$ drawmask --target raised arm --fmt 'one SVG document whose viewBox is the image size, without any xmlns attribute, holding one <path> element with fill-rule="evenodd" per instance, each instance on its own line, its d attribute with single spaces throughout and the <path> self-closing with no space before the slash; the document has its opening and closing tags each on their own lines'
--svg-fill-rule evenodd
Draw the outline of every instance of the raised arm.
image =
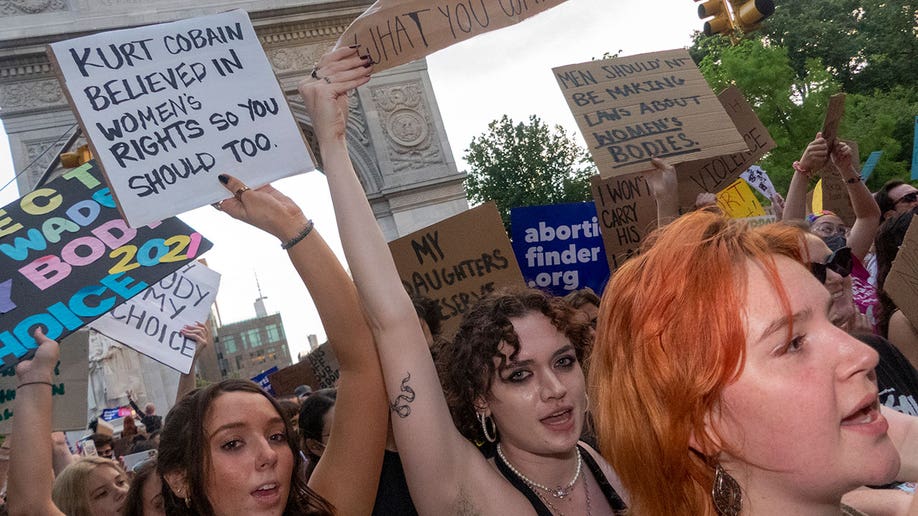
<svg viewBox="0 0 918 516">
<path fill-rule="evenodd" d="M 679 217 L 678 194 L 678 182 L 675 169 L 672 165 L 659 158 L 652 158 L 654 169 L 646 174 L 657 206 L 657 226 L 662 227 L 670 223 Z"/>
<path fill-rule="evenodd" d="M 367 83 L 370 69 L 353 48 L 343 48 L 324 56 L 319 62 L 317 74 L 322 79 L 301 84 L 299 88 L 307 110 L 311 115 L 328 179 L 343 246 L 369 323 L 375 336 L 393 414 L 392 425 L 413 500 L 421 514 L 442 514 L 450 512 L 465 487 L 459 481 L 470 477 L 468 469 L 476 457 L 482 473 L 477 478 L 488 479 L 489 466 L 471 444 L 464 440 L 454 427 L 427 344 L 412 304 L 399 278 L 391 255 L 350 161 L 345 141 L 348 91 Z"/>
<path fill-rule="evenodd" d="M 852 160 L 851 149 L 847 144 L 840 141 L 834 147 L 831 157 L 846 185 L 847 192 L 852 204 L 856 219 L 847 238 L 847 245 L 851 250 L 853 255 L 863 262 L 874 240 L 880 222 L 881 214 L 879 207 L 869 190 L 860 178 L 860 173 L 857 166 Z"/>
<path fill-rule="evenodd" d="M 290 259 L 312 297 L 339 365 L 339 384 L 336 407 L 330 438 L 322 458 L 310 479 L 309 486 L 334 505 L 339 514 L 353 515 L 370 514 L 374 505 L 384 453 L 387 430 L 387 408 L 382 376 L 372 334 L 361 312 L 355 286 L 337 258 L 300 209 L 293 201 L 272 187 L 267 186 L 254 190 L 249 190 L 223 202 L 220 207 L 229 214 L 277 237 L 286 247 Z M 232 193 L 244 187 L 238 179 L 221 175 L 221 180 Z"/>
<path fill-rule="evenodd" d="M 814 140 L 808 144 L 800 160 L 794 164 L 795 171 L 788 189 L 783 212 L 782 220 L 789 220 L 804 219 L 806 215 L 806 198 L 809 181 L 813 174 L 823 167 L 828 158 L 828 146 L 820 131 Z"/>
<path fill-rule="evenodd" d="M 196 346 L 191 367 L 188 373 L 180 375 L 175 401 L 176 405 L 187 394 L 195 388 L 195 367 L 200 353 L 212 343 L 212 338 L 209 326 L 206 324 L 197 322 L 193 325 L 185 326 L 181 331 L 181 335 L 192 338 L 196 342 Z"/>
<path fill-rule="evenodd" d="M 10 451 L 10 464 L 8 480 L 8 513 L 13 516 L 25 516 L 64 515 L 53 503 L 51 496 L 53 483 L 52 452 L 49 438 L 51 434 L 52 392 L 52 374 L 59 358 L 59 343 L 47 338 L 39 328 L 34 335 L 39 345 L 32 360 L 24 361 L 16 366 L 18 383 L 14 408 L 13 431 L 16 436 L 16 446 Z"/>
</svg>

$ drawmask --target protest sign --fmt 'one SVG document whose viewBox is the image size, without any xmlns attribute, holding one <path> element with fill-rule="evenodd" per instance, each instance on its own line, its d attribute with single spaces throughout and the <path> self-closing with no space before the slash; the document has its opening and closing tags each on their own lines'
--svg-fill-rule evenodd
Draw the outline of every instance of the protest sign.
<svg viewBox="0 0 918 516">
<path fill-rule="evenodd" d="M 132 414 L 132 408 L 129 406 L 120 406 L 122 407 L 109 408 L 103 409 L 100 417 L 102 420 L 110 422 L 111 421 L 133 415 Z"/>
<path fill-rule="evenodd" d="M 649 169 L 651 157 L 663 158 L 672 164 L 746 151 L 748 147 L 685 49 L 586 62 L 555 68 L 553 72 L 573 113 L 601 175 L 605 177 L 624 175 Z"/>
<path fill-rule="evenodd" d="M 360 44 L 360 55 L 369 55 L 375 63 L 374 71 L 378 72 L 419 59 L 454 44 L 484 33 L 509 26 L 561 4 L 566 0 L 447 0 L 434 3 L 424 0 L 378 0 L 348 27 L 337 43 L 336 48 Z"/>
<path fill-rule="evenodd" d="M 843 93 L 839 93 L 830 97 L 828 106 L 822 130 L 822 136 L 826 141 L 830 152 L 833 150 L 838 134 L 841 121 L 844 115 L 846 95 Z"/>
<path fill-rule="evenodd" d="M 88 340 L 78 338 L 61 340 L 59 361 L 54 370 L 51 381 L 52 401 L 52 431 L 85 430 L 87 423 L 87 400 L 89 372 L 88 367 Z M 14 403 L 18 381 L 12 368 L 9 368 L 0 373 L 0 435 L 6 435 L 11 432 L 14 415 Z"/>
<path fill-rule="evenodd" d="M 758 166 L 753 166 L 742 173 L 740 177 L 762 194 L 765 198 L 770 199 L 777 195 L 777 191 L 774 186 L 770 178 L 765 170 Z"/>
<path fill-rule="evenodd" d="M 327 341 L 307 355 L 304 360 L 275 372 L 268 374 L 268 379 L 277 396 L 292 395 L 297 387 L 301 385 L 309 385 L 313 391 L 321 389 L 335 387 L 339 376 L 339 364 L 330 345 Z"/>
<path fill-rule="evenodd" d="M 600 294 L 610 274 L 594 202 L 566 204 L 512 208 L 511 213 L 512 243 L 524 279 L 530 287 L 539 288 L 558 296 L 564 296 L 572 291 L 588 287 Z"/>
<path fill-rule="evenodd" d="M 170 218 L 158 224 L 132 229 L 119 216 L 109 190 L 104 184 L 95 162 L 91 161 L 8 205 L 0 213 L 0 284 L 8 284 L 10 295 L 0 298 L 0 358 L 5 366 L 12 366 L 30 354 L 36 346 L 32 333 L 36 327 L 42 327 L 49 338 L 60 339 L 101 316 L 122 302 L 133 297 L 209 249 L 212 244 L 177 218 Z"/>
<path fill-rule="evenodd" d="M 748 224 L 753 227 L 758 227 L 766 225 L 777 222 L 777 219 L 775 215 L 766 215 L 762 216 L 748 217 L 741 219 Z"/>
<path fill-rule="evenodd" d="M 645 172 L 604 179 L 594 175 L 591 179 L 591 188 L 609 267 L 613 273 L 629 258 L 638 252 L 644 238 L 657 227 L 657 205 Z"/>
<path fill-rule="evenodd" d="M 738 88 L 730 86 L 718 95 L 718 99 L 744 139 L 749 150 L 702 160 L 690 161 L 676 165 L 679 187 L 680 207 L 693 209 L 698 194 L 718 192 L 730 185 L 742 172 L 750 167 L 776 146 L 767 129 L 757 116 Z"/>
<path fill-rule="evenodd" d="M 854 224 L 856 218 L 848 192 L 848 187 L 840 172 L 830 158 L 819 172 L 822 178 L 821 182 L 822 210 L 829 210 L 839 216 L 849 227 Z M 848 145 L 851 150 L 851 161 L 856 168 L 860 162 L 857 142 L 851 140 L 840 140 Z"/>
<path fill-rule="evenodd" d="M 451 336 L 458 326 L 463 314 L 481 298 L 501 286 L 524 286 L 522 275 L 495 204 L 490 202 L 388 243 L 402 283 L 410 295 L 430 298 L 437 304 L 442 322 L 441 334 Z"/>
<path fill-rule="evenodd" d="M 219 287 L 220 274 L 197 262 L 190 262 L 182 268 L 168 275 L 133 298 L 117 306 L 91 324 L 92 328 L 119 342 L 184 374 L 188 373 L 192 366 L 196 345 L 194 339 L 181 335 L 183 326 L 207 321 Z"/>
<path fill-rule="evenodd" d="M 872 151 L 861 170 L 861 177 L 862 181 L 867 181 L 872 174 L 882 155 L 883 151 L 882 150 L 878 151 Z"/>
<path fill-rule="evenodd" d="M 737 179 L 729 186 L 723 190 L 717 193 L 717 205 L 726 216 L 733 218 L 745 218 L 765 216 L 766 214 L 764 209 L 755 196 L 749 185 L 742 179 Z"/>
<path fill-rule="evenodd" d="M 916 116 L 915 119 L 914 135 L 913 140 L 913 151 L 911 173 L 911 180 L 918 180 L 918 116 Z"/>
<path fill-rule="evenodd" d="M 245 11 L 236 11 L 144 27 L 106 32 L 50 44 L 49 53 L 94 154 L 100 162 L 123 217 L 133 228 L 229 197 L 216 178 L 217 173 L 232 174 L 254 188 L 279 178 L 314 169 L 300 131 Z"/>
<path fill-rule="evenodd" d="M 913 218 L 899 251 L 884 284 L 884 289 L 896 305 L 906 317 L 913 327 L 918 327 L 918 225 L 917 216 Z"/>
<path fill-rule="evenodd" d="M 269 376 L 274 373 L 278 372 L 278 366 L 274 366 L 255 376 L 251 378 L 251 382 L 252 381 L 260 386 L 265 391 L 273 396 L 276 396 L 276 392 L 274 390 L 270 381 Z"/>
</svg>

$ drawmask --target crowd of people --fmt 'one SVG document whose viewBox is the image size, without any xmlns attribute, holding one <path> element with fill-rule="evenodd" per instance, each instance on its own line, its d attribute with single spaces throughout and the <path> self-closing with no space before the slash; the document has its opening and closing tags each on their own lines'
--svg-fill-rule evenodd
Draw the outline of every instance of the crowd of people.
<svg viewBox="0 0 918 516">
<path fill-rule="evenodd" d="M 345 141 L 349 92 L 369 81 L 373 63 L 354 48 L 341 48 L 323 56 L 299 90 L 314 126 L 351 278 L 298 205 L 270 185 L 251 190 L 234 176 L 218 176 L 231 196 L 214 207 L 278 238 L 313 298 L 341 369 L 337 388 L 308 392 L 282 403 L 250 381 L 228 380 L 197 389 L 183 377 L 175 406 L 164 418 L 132 402 L 142 425 L 127 424 L 118 442 L 94 433 L 98 457 L 74 458 L 51 430 L 51 372 L 59 356 L 58 344 L 35 331 L 40 345 L 32 359 L 19 364 L 13 437 L 9 458 L 7 508 L 11 515 L 212 515 L 438 514 L 636 515 L 918 514 L 911 492 L 918 477 L 918 372 L 918 333 L 882 289 L 918 204 L 918 190 L 906 182 L 890 182 L 874 195 L 864 186 L 848 146 L 816 136 L 795 166 L 781 222 L 754 229 L 706 207 L 677 217 L 675 169 L 656 158 L 652 183 L 661 216 L 660 227 L 612 277 L 601 298 L 585 290 L 560 299 L 535 289 L 504 288 L 471 307 L 454 336 L 443 338 L 429 302 L 408 297 L 349 157 Z M 832 212 L 806 213 L 806 192 L 815 172 L 831 161 L 846 184 L 856 220 L 850 227 Z M 126 470 L 118 457 L 154 444 L 159 454 Z M 202 324 L 185 330 L 203 348 L 211 338 Z"/>
</svg>

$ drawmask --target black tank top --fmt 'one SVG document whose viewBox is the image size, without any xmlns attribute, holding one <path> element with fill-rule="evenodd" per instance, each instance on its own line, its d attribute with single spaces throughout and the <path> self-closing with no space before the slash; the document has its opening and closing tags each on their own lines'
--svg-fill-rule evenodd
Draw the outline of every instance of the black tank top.
<svg viewBox="0 0 918 516">
<path fill-rule="evenodd" d="M 616 514 L 623 514 L 628 509 L 626 505 L 609 482 L 592 455 L 578 444 L 578 448 L 584 462 L 593 475 L 610 506 Z M 546 506 L 534 491 L 514 473 L 510 469 L 497 453 L 494 457 L 496 465 L 505 478 L 530 501 L 538 516 L 553 516 L 552 512 Z"/>
</svg>

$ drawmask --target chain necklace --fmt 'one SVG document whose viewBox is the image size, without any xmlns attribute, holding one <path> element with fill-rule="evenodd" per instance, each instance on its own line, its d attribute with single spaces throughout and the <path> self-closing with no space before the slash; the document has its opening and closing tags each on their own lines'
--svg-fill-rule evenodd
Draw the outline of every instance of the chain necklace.
<svg viewBox="0 0 918 516">
<path fill-rule="evenodd" d="M 542 500 L 556 516 L 565 516 L 563 512 L 562 512 L 550 502 L 550 500 L 546 498 L 540 493 L 536 491 L 536 494 L 540 500 Z M 588 483 L 584 475 L 584 484 L 587 514 L 587 516 L 592 516 L 591 507 L 591 501 L 589 487 Z"/>
<path fill-rule="evenodd" d="M 563 499 L 572 493 L 575 485 L 581 474 L 582 462 L 581 452 L 577 447 L 577 465 L 575 473 L 568 485 L 564 487 L 560 486 L 553 488 L 548 487 L 533 481 L 524 475 L 518 470 L 513 465 L 506 457 L 502 451 L 500 443 L 498 443 L 496 447 L 497 452 L 502 461 L 506 464 L 511 471 L 525 483 L 529 486 L 539 489 L 548 493 L 553 497 L 559 499 Z"/>
</svg>

